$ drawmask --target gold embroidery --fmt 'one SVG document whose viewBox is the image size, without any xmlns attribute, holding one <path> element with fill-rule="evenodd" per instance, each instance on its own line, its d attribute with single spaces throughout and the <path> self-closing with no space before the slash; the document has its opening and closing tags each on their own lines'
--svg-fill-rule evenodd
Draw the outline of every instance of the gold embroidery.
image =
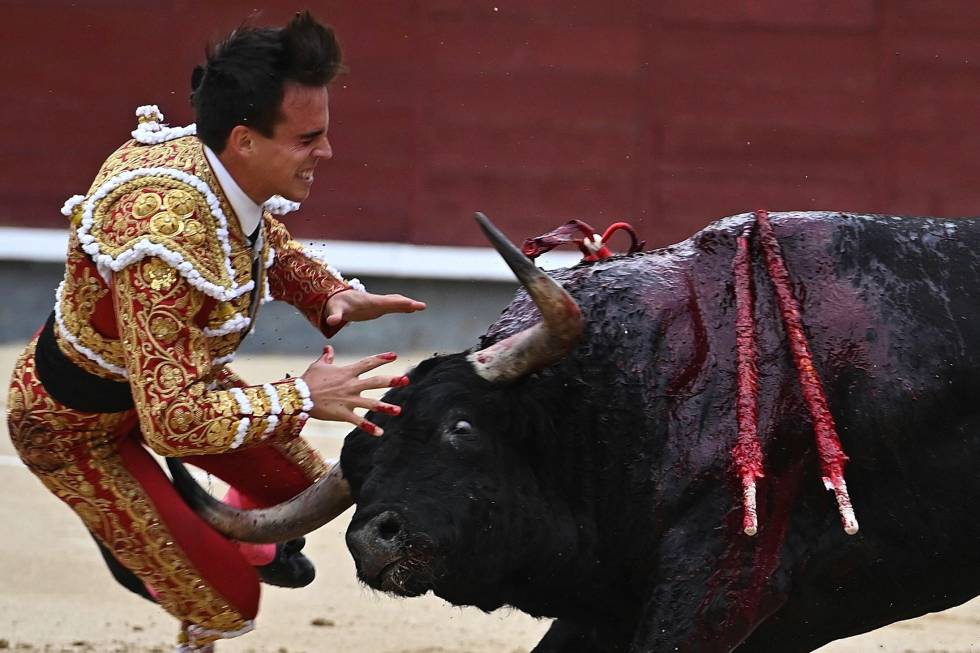
<svg viewBox="0 0 980 653">
<path fill-rule="evenodd" d="M 154 290 L 166 290 L 173 286 L 177 279 L 178 272 L 162 260 L 154 258 L 150 262 L 145 268 L 147 277 L 150 285 Z"/>
<path fill-rule="evenodd" d="M 58 335 L 60 347 L 84 369 L 108 378 L 119 378 L 85 357 L 65 340 L 67 334 L 108 363 L 122 367 L 131 356 L 132 388 L 146 436 L 160 450 L 178 454 L 224 452 L 236 437 L 242 411 L 230 392 L 207 390 L 220 368 L 212 368 L 212 355 L 233 352 L 241 336 L 237 334 L 205 339 L 193 324 L 208 299 L 168 266 L 150 258 L 114 273 L 117 291 L 119 340 L 102 335 L 94 325 L 105 328 L 113 314 L 95 314 L 110 305 L 109 289 L 73 233 L 61 305 L 65 333 Z M 215 630 L 235 630 L 245 625 L 243 618 L 193 568 L 138 483 L 125 469 L 115 447 L 120 437 L 133 437 L 134 412 L 92 415 L 69 410 L 48 397 L 32 377 L 33 362 L 25 354 L 19 362 L 7 402 L 11 437 L 23 459 L 55 494 L 68 503 L 122 562 L 156 590 L 163 606 L 178 617 Z M 96 206 L 94 235 L 102 252 L 116 258 L 140 237 L 182 254 L 205 279 L 219 284 L 228 281 L 227 266 L 216 235 L 217 224 L 201 194 L 172 178 L 159 177 L 115 189 Z M 94 188 L 122 172 L 141 168 L 166 167 L 186 171 L 212 187 L 229 219 L 230 244 L 237 247 L 242 240 L 236 219 L 205 163 L 198 141 L 188 138 L 153 146 L 128 143 L 107 160 L 94 183 Z M 184 225 L 184 231 L 170 237 L 152 232 L 151 223 L 168 191 L 185 190 L 198 211 L 185 216 L 179 203 L 167 204 L 168 212 Z M 271 420 L 252 418 L 243 446 L 261 439 Z M 295 434 L 303 420 L 281 420 L 272 435 L 284 438 Z M 235 314 L 244 311 L 248 295 L 223 303 Z M 249 259 L 243 269 L 235 271 L 236 282 L 247 283 L 252 272 Z M 156 223 L 162 233 L 171 228 L 161 216 Z"/>
<path fill-rule="evenodd" d="M 191 216 L 195 211 L 195 203 L 193 197 L 187 192 L 179 189 L 170 191 L 164 196 L 163 203 L 166 208 L 175 215 L 180 218 L 186 218 Z"/>
<path fill-rule="evenodd" d="M 292 414 L 300 412 L 303 404 L 303 400 L 293 382 L 277 383 L 273 386 L 276 390 L 282 410 L 282 414 Z"/>
<path fill-rule="evenodd" d="M 133 204 L 132 211 L 133 216 L 137 218 L 144 218 L 155 213 L 161 207 L 161 200 L 159 195 L 153 192 L 146 192 L 140 194 Z"/>
<path fill-rule="evenodd" d="M 189 243 L 195 246 L 198 246 L 205 242 L 207 235 L 202 224 L 198 220 L 192 219 L 184 221 L 184 233 Z"/>
<path fill-rule="evenodd" d="M 158 368 L 157 373 L 159 377 L 159 382 L 163 389 L 168 390 L 180 387 L 184 385 L 184 374 L 180 367 L 173 365 L 163 364 Z"/>
<path fill-rule="evenodd" d="M 209 344 L 211 348 L 211 353 L 213 358 L 219 358 L 227 356 L 235 352 L 241 340 L 241 332 L 234 332 L 222 336 L 209 338 Z"/>
<path fill-rule="evenodd" d="M 184 258 L 204 280 L 225 288 L 231 288 L 233 274 L 235 284 L 242 285 L 251 281 L 251 266 L 247 256 L 241 269 L 236 266 L 230 272 L 224 249 L 217 235 L 218 223 L 205 196 L 198 189 L 172 177 L 162 175 L 132 179 L 111 191 L 95 206 L 91 233 L 98 243 L 101 253 L 116 258 L 128 251 L 139 239 L 161 245 Z M 136 340 L 124 344 L 91 328 L 97 303 L 105 311 L 108 288 L 78 241 L 77 232 L 72 231 L 61 310 L 66 331 L 80 347 L 92 352 L 108 366 L 126 367 L 124 347 L 131 352 Z M 116 175 L 138 169 L 159 167 L 180 170 L 198 178 L 215 194 L 228 220 L 228 237 L 234 253 L 244 251 L 245 240 L 233 210 L 208 165 L 200 142 L 192 136 L 154 145 L 144 145 L 129 141 L 108 158 L 93 183 L 90 194 Z M 207 368 L 211 359 L 226 356 L 236 350 L 242 334 L 235 332 L 219 338 L 210 338 L 200 350 L 193 353 L 196 364 Z M 89 358 L 60 337 L 58 342 L 69 358 L 85 370 L 102 377 L 118 379 L 119 375 Z M 158 260 L 146 282 L 154 291 L 167 291 L 177 283 L 181 273 Z M 224 316 L 220 321 L 209 315 L 207 325 L 215 329 L 237 314 L 244 314 L 249 300 L 248 292 L 229 302 L 217 302 Z M 166 343 L 173 328 L 163 322 L 151 320 L 147 327 L 157 329 L 157 339 Z"/>
<path fill-rule="evenodd" d="M 90 483 L 86 481 L 81 483 L 78 488 L 79 492 L 84 496 L 90 498 L 95 496 L 96 490 L 94 486 Z"/>
<path fill-rule="evenodd" d="M 138 243 L 147 241 L 175 253 L 192 266 L 203 280 L 229 290 L 233 283 L 228 267 L 225 251 L 218 234 L 219 225 L 216 217 L 212 215 L 207 199 L 203 194 L 184 182 L 164 175 L 140 177 L 124 183 L 107 194 L 95 207 L 90 232 L 101 253 L 115 259 L 133 250 Z M 168 210 L 162 210 L 147 218 L 136 218 L 133 212 L 134 203 L 149 190 L 156 192 L 173 192 L 178 190 L 194 202 L 193 217 L 203 227 L 190 239 L 184 236 L 185 219 Z"/>
<path fill-rule="evenodd" d="M 123 437 L 132 437 L 132 413 L 96 414 L 71 411 L 48 396 L 34 375 L 33 355 L 35 340 L 19 358 L 13 375 L 8 402 L 8 416 L 11 438 L 21 456 L 46 487 L 74 510 L 89 528 L 113 553 L 118 560 L 154 589 L 162 606 L 176 617 L 214 631 L 232 631 L 245 627 L 247 616 L 237 612 L 191 563 L 139 481 L 128 472 L 118 452 L 116 443 Z M 297 441 L 281 449 L 314 480 L 316 454 Z M 232 433 L 237 422 L 227 418 L 213 421 L 215 436 Z M 41 467 L 34 463 L 40 450 L 44 452 L 49 466 Z"/>
<path fill-rule="evenodd" d="M 58 334 L 60 346 L 84 369 L 108 378 L 120 379 L 69 345 L 67 336 L 110 366 L 129 367 L 130 383 L 147 443 L 157 451 L 174 455 L 224 452 L 236 438 L 243 413 L 233 394 L 211 387 L 219 369 L 213 362 L 234 352 L 241 340 L 241 331 L 209 338 L 195 324 L 215 328 L 247 312 L 251 297 L 248 292 L 228 301 L 215 302 L 190 284 L 178 270 L 152 255 L 113 273 L 116 294 L 109 298 L 109 288 L 73 232 L 61 305 L 65 334 Z M 117 174 L 141 168 L 164 167 L 189 171 L 212 189 L 229 219 L 227 227 L 233 266 L 229 266 L 224 249 L 217 237 L 218 225 L 205 196 L 194 186 L 164 175 L 132 179 L 109 192 L 96 204 L 90 233 L 97 240 L 101 253 L 117 259 L 142 241 L 160 245 L 182 256 L 203 279 L 227 288 L 234 282 L 242 285 L 251 280 L 252 260 L 234 213 L 209 169 L 197 139 L 187 138 L 152 146 L 127 144 L 108 159 L 95 182 L 94 189 Z M 260 387 L 249 392 L 258 413 L 252 416 L 242 447 L 265 438 L 272 402 Z M 269 436 L 285 438 L 294 435 L 302 425 L 302 419 L 281 419 Z M 38 464 L 60 466 L 60 460 L 42 447 L 33 449 Z M 103 335 L 94 325 L 104 328 L 113 318 L 118 325 L 118 338 Z M 318 295 L 297 287 L 292 296 L 320 301 Z M 204 323 L 200 319 L 203 306 L 214 306 Z M 262 260 L 267 260 L 271 239 L 266 237 Z M 262 292 L 264 268 L 255 283 Z M 295 277 L 300 284 L 310 281 L 300 274 Z M 11 406 L 22 401 L 14 391 Z"/>
<path fill-rule="evenodd" d="M 116 274 L 116 299 L 121 335 L 133 343 L 129 350 L 130 385 L 147 442 L 156 452 L 165 455 L 205 454 L 226 451 L 237 435 L 241 418 L 251 417 L 242 445 L 248 446 L 264 439 L 270 422 L 261 418 L 270 415 L 272 400 L 261 386 L 242 388 L 252 410 L 247 416 L 231 391 L 207 389 L 216 375 L 208 345 L 212 339 L 204 336 L 203 331 L 182 326 L 174 341 L 164 342 L 153 327 L 154 320 L 167 319 L 185 326 L 190 315 L 197 315 L 206 297 L 184 281 L 165 291 L 152 290 L 143 280 L 151 260 L 146 259 Z M 284 436 L 293 432 L 295 424 L 277 424 L 272 434 Z M 226 340 L 233 348 L 240 338 Z"/>
<path fill-rule="evenodd" d="M 334 276 L 325 264 L 307 255 L 296 241 L 292 240 L 286 228 L 278 221 L 267 214 L 265 217 L 269 243 L 276 251 L 275 263 L 268 269 L 268 282 L 272 296 L 297 307 L 318 330 L 323 328 L 322 320 L 327 300 L 338 291 L 348 288 L 348 285 Z"/>
<path fill-rule="evenodd" d="M 237 313 L 235 306 L 230 302 L 219 302 L 215 309 L 215 313 L 218 323 L 216 326 L 222 324 L 236 315 Z"/>
<path fill-rule="evenodd" d="M 265 433 L 268 421 L 266 418 L 253 418 L 250 421 L 245 440 L 248 442 L 258 442 L 269 436 Z"/>
<path fill-rule="evenodd" d="M 212 446 L 218 448 L 228 448 L 232 435 L 236 433 L 235 421 L 227 418 L 222 418 L 212 422 L 207 429 L 206 438 L 207 442 Z"/>
<path fill-rule="evenodd" d="M 184 225 L 182 220 L 176 215 L 167 211 L 163 211 L 154 215 L 150 222 L 150 231 L 157 235 L 168 237 L 179 235 L 183 231 Z"/>
<path fill-rule="evenodd" d="M 193 421 L 193 414 L 186 406 L 177 406 L 171 413 L 169 421 L 175 431 L 181 432 L 186 431 Z"/>
<path fill-rule="evenodd" d="M 109 291 L 103 279 L 96 273 L 90 260 L 79 247 L 76 232 L 71 232 L 70 247 L 62 291 L 61 307 L 62 321 L 68 333 L 76 338 L 80 344 L 102 359 L 119 367 L 123 366 L 123 349 L 117 340 L 104 337 L 91 326 L 97 304 L 107 297 Z M 56 332 L 60 349 L 77 365 L 86 371 L 101 377 L 119 380 L 119 375 L 111 372 L 82 354 L 66 340 L 59 327 Z"/>
<path fill-rule="evenodd" d="M 247 251 L 243 251 L 233 255 L 233 264 L 237 275 L 246 275 L 250 273 L 251 267 L 251 252 Z"/>
<path fill-rule="evenodd" d="M 220 414 L 227 415 L 233 415 L 240 412 L 237 400 L 232 396 L 230 392 L 223 392 L 218 394 L 218 404 L 217 409 Z"/>
<path fill-rule="evenodd" d="M 262 387 L 248 387 L 243 389 L 248 399 L 252 409 L 252 414 L 256 417 L 262 417 L 269 414 L 271 407 L 271 402 L 268 396 Z"/>
<path fill-rule="evenodd" d="M 310 446 L 303 438 L 297 437 L 284 442 L 276 442 L 273 446 L 303 470 L 310 482 L 314 482 L 326 474 L 328 470 L 327 466 L 317 451 Z"/>
<path fill-rule="evenodd" d="M 174 341 L 181 330 L 181 325 L 172 316 L 166 315 L 151 318 L 150 323 L 150 331 L 155 337 L 165 343 L 170 343 Z"/>
<path fill-rule="evenodd" d="M 143 168 L 165 167 L 180 170 L 202 178 L 212 189 L 215 185 L 210 178 L 204 179 L 205 173 L 209 170 L 200 141 L 193 136 L 189 136 L 149 146 L 129 141 L 116 150 L 104 163 L 93 183 L 90 193 L 107 180 L 123 172 Z"/>
</svg>

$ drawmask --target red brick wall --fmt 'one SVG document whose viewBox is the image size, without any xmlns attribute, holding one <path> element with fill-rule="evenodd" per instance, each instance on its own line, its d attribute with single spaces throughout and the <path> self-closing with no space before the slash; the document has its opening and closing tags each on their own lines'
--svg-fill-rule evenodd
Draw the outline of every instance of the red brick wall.
<svg viewBox="0 0 980 653">
<path fill-rule="evenodd" d="M 976 213 L 980 202 L 980 139 L 974 126 L 980 103 L 980 4 L 964 0 L 933 3 L 910 0 L 748 0 L 734 4 L 703 0 L 626 1 L 340 0 L 308 5 L 338 29 L 352 72 L 333 87 L 331 132 L 336 157 L 320 172 L 312 199 L 291 221 L 295 232 L 309 237 L 462 245 L 482 244 L 469 215 L 483 209 L 516 238 L 537 234 L 575 216 L 600 226 L 629 218 L 652 246 L 679 240 L 717 217 L 762 207 L 774 210 L 823 209 L 951 216 Z M 128 136 L 138 104 L 157 103 L 175 125 L 193 120 L 187 104 L 189 73 L 207 40 L 219 37 L 257 6 L 266 5 L 258 23 L 277 23 L 290 15 L 272 2 L 164 0 L 0 1 L 0 137 L 4 162 L 0 190 L 0 223 L 39 226 L 63 225 L 58 209 L 66 196 L 84 191 L 102 158 Z"/>
</svg>

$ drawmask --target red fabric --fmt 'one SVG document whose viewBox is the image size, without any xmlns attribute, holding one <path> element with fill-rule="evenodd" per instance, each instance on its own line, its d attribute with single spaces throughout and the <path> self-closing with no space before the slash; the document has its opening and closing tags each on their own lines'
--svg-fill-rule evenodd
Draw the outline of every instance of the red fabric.
<svg viewBox="0 0 980 653">
<path fill-rule="evenodd" d="M 182 550 L 188 560 L 217 592 L 246 618 L 253 619 L 257 614 L 260 595 L 260 588 L 258 576 L 252 565 L 243 557 L 234 544 L 215 531 L 192 511 L 180 497 L 160 467 L 133 436 L 119 440 L 118 450 L 126 469 L 138 480 L 174 539 L 174 544 Z"/>
<path fill-rule="evenodd" d="M 251 449 L 237 450 L 226 454 L 183 457 L 185 462 L 213 474 L 235 488 L 250 507 L 268 507 L 287 501 L 311 485 L 309 478 L 295 463 L 274 447 L 270 446 L 261 446 Z"/>
<path fill-rule="evenodd" d="M 240 551 L 247 561 L 254 566 L 262 566 L 268 564 L 274 560 L 276 555 L 276 544 L 256 544 L 238 541 L 236 543 Z M 223 502 L 234 507 L 244 509 L 252 509 L 260 506 L 251 501 L 232 486 L 223 499 Z"/>
<path fill-rule="evenodd" d="M 310 483 L 306 476 L 294 463 L 273 447 L 261 447 L 254 449 L 247 449 L 217 456 L 193 456 L 183 460 L 212 474 L 231 485 L 223 502 L 238 508 L 263 508 L 287 501 L 309 487 Z M 246 542 L 236 542 L 239 552 L 254 566 L 268 565 L 276 556 L 276 544 L 250 544 Z"/>
<path fill-rule="evenodd" d="M 308 487 L 310 483 L 306 476 L 294 463 L 273 447 L 261 447 L 219 455 L 188 457 L 183 460 L 213 474 L 233 486 L 223 500 L 230 505 L 241 508 L 269 507 L 288 500 Z M 241 553 L 251 565 L 260 566 L 272 562 L 276 554 L 276 544 L 252 544 L 238 541 L 237 545 Z"/>
</svg>

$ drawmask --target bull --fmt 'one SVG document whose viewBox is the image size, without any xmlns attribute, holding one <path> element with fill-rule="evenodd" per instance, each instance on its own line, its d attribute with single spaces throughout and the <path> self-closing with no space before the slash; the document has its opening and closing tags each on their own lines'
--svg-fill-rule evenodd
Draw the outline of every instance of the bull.
<svg viewBox="0 0 980 653">
<path fill-rule="evenodd" d="M 477 351 L 433 357 L 410 373 L 411 385 L 389 391 L 384 400 L 406 407 L 400 416 L 370 415 L 386 432 L 380 439 L 355 429 L 345 440 L 338 470 L 289 506 L 238 514 L 197 496 L 194 500 L 220 529 L 240 539 L 283 540 L 326 521 L 357 501 L 346 537 L 360 579 L 374 589 L 405 597 L 431 592 L 452 603 L 491 611 L 506 605 L 554 621 L 534 653 L 602 651 L 801 652 L 899 620 L 958 605 L 980 593 L 980 523 L 969 510 L 980 503 L 980 401 L 980 221 L 807 212 L 773 214 L 772 221 L 801 311 L 812 356 L 848 460 L 847 483 L 861 530 L 853 537 L 842 530 L 836 502 L 820 483 L 820 461 L 774 288 L 761 263 L 752 267 L 758 360 L 758 437 L 766 468 L 757 489 L 758 533 L 750 538 L 743 530 L 743 490 L 731 456 L 737 440 L 736 306 L 732 268 L 739 236 L 754 217 L 745 214 L 718 221 L 676 246 L 543 274 L 488 225 L 495 243 L 525 287 L 486 333 Z M 760 263 L 758 237 L 752 237 L 748 256 Z"/>
</svg>

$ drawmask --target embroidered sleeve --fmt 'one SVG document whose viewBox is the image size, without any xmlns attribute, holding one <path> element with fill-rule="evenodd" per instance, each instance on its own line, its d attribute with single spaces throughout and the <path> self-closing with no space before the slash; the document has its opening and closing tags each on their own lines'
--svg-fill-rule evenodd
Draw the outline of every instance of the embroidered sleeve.
<svg viewBox="0 0 980 653">
<path fill-rule="evenodd" d="M 163 260 L 148 256 L 114 274 L 112 288 L 133 396 L 143 434 L 149 446 L 160 455 L 180 456 L 219 453 L 242 447 L 248 447 L 272 438 L 282 440 L 298 435 L 312 407 L 308 389 L 301 379 L 290 379 L 262 385 L 217 389 L 219 384 L 213 384 L 213 362 L 202 330 L 194 321 L 206 298 Z"/>
<path fill-rule="evenodd" d="M 275 249 L 275 258 L 268 272 L 269 287 L 273 298 L 284 301 L 299 309 L 316 328 L 329 337 L 335 334 L 343 325 L 328 327 L 325 323 L 325 310 L 327 301 L 336 293 L 359 287 L 357 280 L 347 281 L 331 266 L 305 250 L 301 244 L 292 239 L 284 225 L 274 218 L 268 218 L 267 222 L 270 246 Z"/>
</svg>

